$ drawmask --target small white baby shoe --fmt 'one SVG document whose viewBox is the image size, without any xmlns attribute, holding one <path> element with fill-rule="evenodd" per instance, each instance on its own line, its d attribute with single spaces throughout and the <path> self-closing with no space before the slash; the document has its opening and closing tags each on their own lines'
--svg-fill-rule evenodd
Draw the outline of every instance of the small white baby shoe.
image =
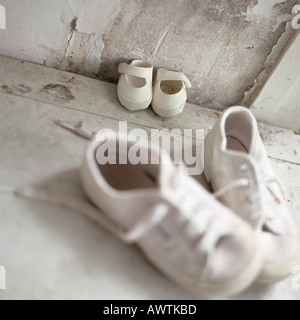
<svg viewBox="0 0 300 320">
<path fill-rule="evenodd" d="M 198 295 L 205 294 L 221 296 L 237 294 L 252 284 L 261 270 L 262 258 L 252 229 L 232 212 L 221 204 L 193 179 L 172 164 L 169 156 L 154 149 L 149 149 L 148 144 L 139 142 L 140 156 L 141 163 L 148 163 L 150 154 L 156 154 L 155 159 L 160 159 L 160 165 L 142 164 L 133 165 L 120 163 L 126 163 L 132 147 L 137 151 L 137 143 L 128 141 L 126 136 L 117 138 L 115 134 L 107 133 L 97 137 L 97 141 L 91 143 L 86 153 L 81 171 L 81 180 L 86 193 L 99 210 L 98 216 L 103 218 L 101 224 L 107 228 L 124 241 L 137 244 L 153 264 L 172 280 L 186 289 Z M 110 158 L 114 164 L 98 164 L 105 160 L 108 147 Z M 102 223 L 105 216 L 106 223 Z"/>
<path fill-rule="evenodd" d="M 175 116 L 181 113 L 184 109 L 187 99 L 187 92 L 186 88 L 191 88 L 191 84 L 187 77 L 183 73 L 173 70 L 162 68 L 157 71 L 156 81 L 154 85 L 153 94 L 152 106 L 154 111 L 159 115 L 163 117 L 170 117 Z"/>
<path fill-rule="evenodd" d="M 148 108 L 151 103 L 152 99 L 152 89 L 153 67 L 150 63 L 145 61 L 139 60 L 135 60 L 130 64 L 121 63 L 119 66 L 119 73 L 121 73 L 117 88 L 118 97 L 122 105 L 129 110 L 134 111 L 142 110 Z"/>
<path fill-rule="evenodd" d="M 208 135 L 205 142 L 205 174 L 222 202 L 250 224 L 255 230 L 264 251 L 264 268 L 258 281 L 264 283 L 270 283 L 278 281 L 290 275 L 293 266 L 300 263 L 300 242 L 297 229 L 288 212 L 283 196 L 283 186 L 275 174 L 268 158 L 258 130 L 257 122 L 250 110 L 242 107 L 228 108 Z"/>
</svg>

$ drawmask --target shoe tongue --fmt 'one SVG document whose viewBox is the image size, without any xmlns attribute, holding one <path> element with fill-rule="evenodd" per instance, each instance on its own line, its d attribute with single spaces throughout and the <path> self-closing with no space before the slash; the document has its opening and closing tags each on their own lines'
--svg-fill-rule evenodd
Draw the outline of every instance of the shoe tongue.
<svg viewBox="0 0 300 320">
<path fill-rule="evenodd" d="M 265 177 L 273 177 L 274 175 L 273 169 L 269 162 L 269 160 L 263 143 L 260 136 L 259 132 L 258 131 L 254 133 L 249 152 L 249 154 L 252 158 L 258 170 L 264 178 Z"/>
<path fill-rule="evenodd" d="M 250 147 L 248 152 L 250 156 L 252 156 L 258 164 L 260 164 L 264 156 L 264 147 L 261 140 L 258 130 L 255 130 L 253 127 L 254 132 L 253 133 L 251 142 Z"/>
</svg>

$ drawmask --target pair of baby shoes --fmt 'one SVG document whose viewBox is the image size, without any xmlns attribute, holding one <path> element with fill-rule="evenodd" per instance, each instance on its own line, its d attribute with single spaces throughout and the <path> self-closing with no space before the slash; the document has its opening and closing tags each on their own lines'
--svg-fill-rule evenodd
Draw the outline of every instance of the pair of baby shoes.
<svg viewBox="0 0 300 320">
<path fill-rule="evenodd" d="M 300 262 L 300 243 L 297 229 L 288 212 L 284 199 L 282 186 L 269 161 L 260 137 L 256 120 L 248 109 L 241 107 L 233 107 L 226 111 L 208 135 L 205 142 L 205 175 L 212 184 L 215 194 L 211 194 L 192 178 L 186 175 L 181 167 L 174 166 L 168 155 L 140 141 L 138 145 L 140 150 L 141 164 L 130 164 L 128 156 L 132 147 L 136 150 L 137 145 L 125 136 L 117 136 L 113 133 L 100 135 L 89 147 L 86 153 L 81 172 L 82 184 L 87 194 L 97 208 L 103 210 L 106 221 L 103 225 L 124 241 L 137 244 L 152 263 L 167 276 L 184 288 L 198 295 L 202 294 L 222 296 L 238 294 L 256 281 L 263 283 L 273 283 L 281 280 L 291 274 L 292 268 Z M 111 164 L 100 164 L 105 155 L 103 146 L 110 148 L 110 155 L 116 160 Z M 159 165 L 149 163 L 149 154 L 153 154 L 160 159 Z"/>
<path fill-rule="evenodd" d="M 152 86 L 153 82 L 153 65 L 148 62 L 140 60 L 135 60 L 130 64 L 121 63 L 119 66 L 119 73 L 121 73 L 117 89 L 118 97 L 122 105 L 130 111 L 135 111 L 147 109 L 151 104 L 154 111 L 159 115 L 163 117 L 171 117 L 180 114 L 184 109 L 187 98 L 187 88 L 191 88 L 191 84 L 187 77 L 182 73 L 174 70 L 163 68 L 158 69 L 154 86 Z"/>
<path fill-rule="evenodd" d="M 133 142 L 127 135 L 117 134 L 110 130 L 101 131 L 90 144 L 85 154 L 81 170 L 81 183 L 92 204 L 63 195 L 30 188 L 16 189 L 14 193 L 24 197 L 41 200 L 65 206 L 83 214 L 110 231 L 121 240 L 138 246 L 149 260 L 164 274 L 185 289 L 197 295 L 229 296 L 243 291 L 256 281 L 263 283 L 274 283 L 288 276 L 295 265 L 300 264 L 300 242 L 296 226 L 289 214 L 284 200 L 283 189 L 270 164 L 261 139 L 255 118 L 247 108 L 235 107 L 225 111 L 205 140 L 205 175 L 212 184 L 215 194 L 211 194 L 192 178 L 186 175 L 183 166 L 174 166 L 169 155 L 154 147 L 146 141 Z M 92 140 L 93 135 L 88 135 L 79 128 L 64 127 Z M 133 151 L 139 153 L 140 163 L 130 161 L 130 156 Z M 151 163 L 152 156 L 160 162 Z M 113 160 L 107 163 L 107 155 Z"/>
</svg>

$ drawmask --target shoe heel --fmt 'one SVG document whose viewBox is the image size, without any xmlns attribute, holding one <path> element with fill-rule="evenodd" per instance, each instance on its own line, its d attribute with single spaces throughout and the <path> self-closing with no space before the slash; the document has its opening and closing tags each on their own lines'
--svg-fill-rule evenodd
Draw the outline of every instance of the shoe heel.
<svg viewBox="0 0 300 320">
<path fill-rule="evenodd" d="M 210 173 L 211 157 L 209 149 L 209 133 L 205 139 L 204 146 L 204 174 L 208 183 L 210 183 L 211 182 Z"/>
</svg>

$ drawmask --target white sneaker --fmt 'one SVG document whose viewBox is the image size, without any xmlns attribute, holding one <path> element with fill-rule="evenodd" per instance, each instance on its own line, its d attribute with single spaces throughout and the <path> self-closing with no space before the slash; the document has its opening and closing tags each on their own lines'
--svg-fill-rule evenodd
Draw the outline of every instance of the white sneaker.
<svg viewBox="0 0 300 320">
<path fill-rule="evenodd" d="M 130 64 L 121 63 L 119 66 L 119 73 L 121 73 L 117 88 L 117 93 L 121 104 L 127 109 L 132 111 L 136 111 L 146 109 L 150 106 L 152 99 L 152 88 L 153 66 L 148 62 L 139 60 L 135 60 Z"/>
<path fill-rule="evenodd" d="M 186 87 L 191 89 L 191 84 L 187 77 L 183 74 L 177 71 L 162 68 L 158 69 L 156 79 L 153 90 L 153 97 L 152 106 L 154 111 L 159 115 L 163 117 L 170 117 L 175 116 L 183 112 L 187 99 L 187 92 Z"/>
<path fill-rule="evenodd" d="M 86 153 L 81 172 L 81 178 L 83 186 L 87 194 L 94 204 L 105 213 L 103 217 L 107 220 L 103 225 L 125 242 L 137 243 L 150 261 L 172 280 L 186 289 L 198 295 L 202 294 L 215 295 L 231 295 L 239 293 L 252 284 L 261 270 L 261 254 L 258 248 L 254 234 L 250 227 L 218 202 L 195 181 L 191 178 L 185 175 L 183 171 L 173 165 L 169 157 L 156 150 L 149 150 L 148 145 L 140 143 L 141 163 L 148 163 L 148 155 L 155 154 L 160 160 L 161 165 L 141 165 L 119 164 L 126 162 L 128 150 L 135 144 L 127 141 L 127 137 L 122 137 L 116 141 L 116 137 L 108 134 L 91 143 Z M 118 151 L 109 154 L 113 159 L 116 154 L 116 165 L 102 165 L 98 164 L 103 160 L 103 143 Z"/>
<path fill-rule="evenodd" d="M 227 110 L 208 135 L 205 142 L 205 174 L 208 181 L 212 183 L 213 188 L 222 202 L 250 224 L 255 230 L 258 238 L 264 250 L 264 268 L 258 282 L 269 283 L 278 281 L 290 275 L 293 266 L 300 263 L 300 244 L 297 230 L 289 214 L 283 198 L 283 186 L 275 174 L 270 164 L 261 139 L 259 133 L 256 120 L 252 114 L 247 108 L 239 107 L 234 107 Z"/>
</svg>

